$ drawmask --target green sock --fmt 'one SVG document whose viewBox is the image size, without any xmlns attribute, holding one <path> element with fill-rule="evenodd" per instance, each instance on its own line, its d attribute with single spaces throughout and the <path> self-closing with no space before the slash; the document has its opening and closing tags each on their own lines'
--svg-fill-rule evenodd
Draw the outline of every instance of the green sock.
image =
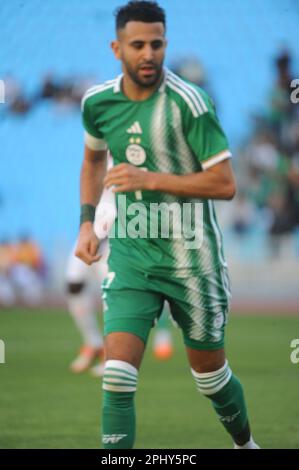
<svg viewBox="0 0 299 470">
<path fill-rule="evenodd" d="M 133 448 L 135 437 L 135 417 L 134 396 L 134 392 L 113 392 L 104 390 L 103 395 L 102 427 L 103 441 L 103 447 L 106 449 L 129 449 Z"/>
<path fill-rule="evenodd" d="M 242 386 L 237 377 L 232 375 L 228 383 L 219 391 L 212 395 L 208 396 L 212 401 L 213 406 L 221 422 L 226 429 L 233 437 L 237 437 L 237 441 L 240 441 L 240 437 L 245 432 L 244 441 L 247 442 L 250 438 L 250 432 L 248 426 L 248 421 L 246 405 Z M 248 438 L 246 437 L 249 432 Z"/>
<path fill-rule="evenodd" d="M 204 373 L 199 373 L 192 370 L 197 386 L 198 390 L 210 399 L 217 414 L 220 420 L 228 432 L 232 435 L 234 442 L 240 445 L 244 444 L 250 440 L 250 431 L 248 423 L 247 411 L 242 387 L 240 382 L 232 373 L 226 360 L 224 366 L 220 369 L 212 372 Z"/>
<path fill-rule="evenodd" d="M 138 371 L 135 367 L 128 363 L 120 360 L 107 360 L 105 364 L 105 369 L 103 379 L 103 394 L 102 417 L 102 440 L 104 448 L 109 449 L 130 449 L 133 447 L 135 438 L 135 418 L 134 397 L 137 387 L 137 381 Z"/>
</svg>

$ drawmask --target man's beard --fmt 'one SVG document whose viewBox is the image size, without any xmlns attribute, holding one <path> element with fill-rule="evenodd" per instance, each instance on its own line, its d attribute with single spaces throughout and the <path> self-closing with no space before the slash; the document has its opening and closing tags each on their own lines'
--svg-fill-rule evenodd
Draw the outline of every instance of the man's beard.
<svg viewBox="0 0 299 470">
<path fill-rule="evenodd" d="M 132 81 L 137 85 L 142 88 L 149 88 L 153 87 L 159 83 L 161 79 L 163 71 L 163 63 L 158 65 L 154 65 L 155 72 L 152 77 L 142 79 L 138 74 L 139 68 L 137 72 L 134 70 L 124 61 L 125 66 L 128 73 Z M 153 66 L 153 64 L 142 64 L 145 65 Z"/>
</svg>

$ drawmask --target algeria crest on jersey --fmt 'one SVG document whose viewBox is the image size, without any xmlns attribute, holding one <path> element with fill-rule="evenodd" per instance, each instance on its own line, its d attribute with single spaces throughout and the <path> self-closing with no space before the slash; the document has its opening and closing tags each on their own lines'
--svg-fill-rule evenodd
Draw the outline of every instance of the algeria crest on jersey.
<svg viewBox="0 0 299 470">
<path fill-rule="evenodd" d="M 134 165 L 141 165 L 145 162 L 146 158 L 146 153 L 145 151 L 140 145 L 136 144 L 131 144 L 127 147 L 126 152 L 126 157 L 129 162 Z"/>
<path fill-rule="evenodd" d="M 222 312 L 220 312 L 215 316 L 214 320 L 213 325 L 215 329 L 219 329 L 223 326 L 224 322 L 224 317 Z"/>
</svg>

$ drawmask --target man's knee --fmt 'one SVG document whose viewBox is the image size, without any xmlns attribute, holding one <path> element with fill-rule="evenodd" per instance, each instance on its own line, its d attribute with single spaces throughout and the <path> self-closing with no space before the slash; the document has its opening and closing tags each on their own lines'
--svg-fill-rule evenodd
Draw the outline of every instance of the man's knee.
<svg viewBox="0 0 299 470">
<path fill-rule="evenodd" d="M 224 365 L 226 360 L 225 353 L 223 348 L 215 350 L 197 350 L 187 347 L 187 352 L 190 365 L 193 370 L 198 373 L 207 373 L 219 370 Z"/>
<path fill-rule="evenodd" d="M 116 360 L 123 361 L 131 365 L 137 369 L 139 369 L 142 359 L 145 347 L 144 342 L 137 336 L 133 334 L 125 332 L 114 332 L 109 334 L 105 338 L 105 352 L 107 360 Z"/>
<path fill-rule="evenodd" d="M 195 380 L 198 391 L 209 398 L 220 390 L 230 381 L 232 374 L 225 356 L 224 348 L 212 351 L 210 350 L 195 350 L 187 347 L 187 352 L 191 368 L 191 372 Z"/>
<path fill-rule="evenodd" d="M 83 291 L 85 287 L 85 283 L 83 282 L 67 282 L 66 287 L 67 293 L 70 294 L 79 294 Z"/>
</svg>

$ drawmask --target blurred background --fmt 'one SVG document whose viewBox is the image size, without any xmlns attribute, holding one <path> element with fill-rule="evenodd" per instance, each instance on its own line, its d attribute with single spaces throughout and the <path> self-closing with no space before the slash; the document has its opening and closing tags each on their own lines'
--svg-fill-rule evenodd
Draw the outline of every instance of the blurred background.
<svg viewBox="0 0 299 470">
<path fill-rule="evenodd" d="M 120 74 L 120 64 L 114 60 L 109 44 L 114 37 L 114 9 L 125 2 L 120 0 L 0 0 L 0 341 L 5 357 L 0 358 L 0 448 L 99 448 L 99 414 L 101 397 L 99 383 L 83 374 L 70 374 L 82 353 L 71 363 L 82 338 L 67 312 L 66 266 L 79 226 L 79 176 L 83 153 L 83 131 L 80 112 L 80 101 L 85 89 Z M 166 65 L 180 75 L 202 86 L 213 98 L 221 122 L 230 142 L 239 191 L 233 201 L 218 203 L 218 215 L 224 234 L 226 256 L 230 270 L 233 291 L 232 318 L 228 326 L 227 352 L 233 368 L 245 387 L 255 439 L 263 448 L 299 448 L 298 407 L 299 374 L 298 363 L 290 360 L 290 344 L 299 334 L 299 104 L 291 101 L 291 92 L 299 101 L 299 84 L 297 92 L 290 86 L 293 79 L 299 79 L 299 1 L 294 0 L 159 0 L 167 13 L 167 35 L 169 42 Z M 138 413 L 137 448 L 227 448 L 232 446 L 203 397 L 199 397 L 191 380 L 178 331 L 171 330 L 174 353 L 165 364 L 146 353 L 137 399 Z M 194 403 L 198 403 L 198 418 L 194 418 Z M 97 279 L 96 294 L 99 299 L 99 283 Z"/>
<path fill-rule="evenodd" d="M 169 43 L 166 64 L 176 72 L 203 87 L 214 99 L 221 122 L 230 141 L 238 183 L 238 193 L 233 203 L 220 203 L 218 213 L 225 235 L 225 245 L 233 282 L 234 302 L 238 308 L 259 307 L 297 310 L 299 301 L 298 278 L 299 270 L 299 106 L 290 102 L 291 80 L 299 76 L 299 54 L 298 45 L 299 5 L 296 0 L 229 0 L 197 1 L 161 0 L 161 5 L 167 9 Z M 119 63 L 115 61 L 109 46 L 114 34 L 114 11 L 120 1 L 70 0 L 43 2 L 36 0 L 1 0 L 0 77 L 5 83 L 5 103 L 0 104 L 0 304 L 7 305 L 22 302 L 34 304 L 54 302 L 60 303 L 63 298 L 65 262 L 78 232 L 79 208 L 79 174 L 83 151 L 80 99 L 89 86 L 112 78 L 120 72 Z"/>
</svg>

